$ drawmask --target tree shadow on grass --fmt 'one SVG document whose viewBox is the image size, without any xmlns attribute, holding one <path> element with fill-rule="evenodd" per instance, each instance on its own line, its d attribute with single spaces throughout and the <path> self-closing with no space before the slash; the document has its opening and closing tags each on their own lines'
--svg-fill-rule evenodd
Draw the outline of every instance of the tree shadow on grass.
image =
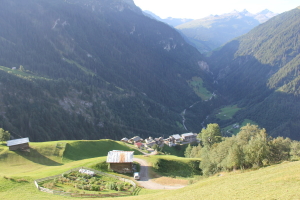
<svg viewBox="0 0 300 200">
<path fill-rule="evenodd" d="M 62 165 L 62 164 L 50 159 L 47 157 L 41 154 L 35 149 L 30 148 L 30 152 L 22 151 L 15 151 L 16 153 L 17 154 L 25 158 L 26 159 L 38 164 L 49 166 L 58 166 Z"/>
</svg>

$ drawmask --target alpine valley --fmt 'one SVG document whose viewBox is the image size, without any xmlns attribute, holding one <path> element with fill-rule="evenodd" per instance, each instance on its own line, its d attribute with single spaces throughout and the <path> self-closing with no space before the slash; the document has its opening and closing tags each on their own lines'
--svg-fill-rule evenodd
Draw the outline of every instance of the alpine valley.
<svg viewBox="0 0 300 200">
<path fill-rule="evenodd" d="M 203 100 L 211 98 L 213 89 L 211 83 L 211 78 L 206 70 L 207 66 L 202 55 L 193 47 L 186 43 L 179 33 L 169 26 L 145 16 L 139 8 L 135 6 L 132 0 L 39 0 L 17 1 L 5 0 L 1 2 L 3 10 L 0 15 L 0 67 L 0 91 L 1 114 L 0 123 L 3 128 L 10 131 L 12 136 L 16 138 L 29 136 L 31 141 L 38 141 L 72 139 L 97 139 L 104 138 L 119 139 L 124 136 L 130 137 L 138 134 L 143 137 L 168 135 L 185 131 L 182 124 L 182 111 L 195 103 L 199 102 L 185 119 L 191 130 L 198 132 L 202 128 L 201 122 L 214 108 L 219 100 L 203 101 L 194 91 L 201 85 Z"/>
<path fill-rule="evenodd" d="M 29 0 L 25 1 L 1 0 L 0 27 L 0 126 L 7 130 L 15 137 L 29 137 L 33 141 L 88 139 L 98 139 L 102 138 L 117 139 L 139 135 L 143 137 L 167 136 L 188 131 L 198 133 L 207 123 L 216 122 L 222 127 L 225 135 L 231 133 L 228 128 L 237 123 L 241 124 L 250 121 L 266 129 L 271 136 L 287 136 L 293 139 L 300 139 L 299 69 L 300 65 L 300 8 L 279 15 L 258 26 L 245 35 L 237 38 L 205 57 L 194 47 L 189 44 L 177 30 L 163 23 L 147 16 L 130 0 Z M 221 114 L 227 109 L 235 110 L 231 115 Z"/>
</svg>

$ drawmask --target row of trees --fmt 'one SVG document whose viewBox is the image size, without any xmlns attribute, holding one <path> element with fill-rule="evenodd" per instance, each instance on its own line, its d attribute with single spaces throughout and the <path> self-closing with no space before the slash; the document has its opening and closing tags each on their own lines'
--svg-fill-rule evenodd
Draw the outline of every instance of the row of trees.
<svg viewBox="0 0 300 200">
<path fill-rule="evenodd" d="M 185 157 L 196 158 L 201 158 L 200 168 L 202 169 L 204 175 L 211 175 L 224 170 L 230 170 L 253 168 L 257 168 L 287 160 L 300 158 L 300 141 L 293 141 L 290 139 L 281 137 L 273 138 L 268 136 L 265 129 L 261 129 L 256 125 L 252 125 L 248 124 L 241 128 L 240 132 L 235 136 L 222 138 L 220 129 L 218 124 L 208 124 L 207 128 L 202 130 L 199 136 L 201 143 L 197 146 L 188 146 L 185 152 Z"/>
</svg>

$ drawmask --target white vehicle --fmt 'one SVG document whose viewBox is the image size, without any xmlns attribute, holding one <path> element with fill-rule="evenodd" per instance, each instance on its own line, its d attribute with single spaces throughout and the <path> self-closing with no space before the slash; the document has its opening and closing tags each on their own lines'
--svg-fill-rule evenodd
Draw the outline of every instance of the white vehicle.
<svg viewBox="0 0 300 200">
<path fill-rule="evenodd" d="M 140 178 L 139 172 L 134 172 L 134 178 L 135 180 L 139 180 Z"/>
</svg>

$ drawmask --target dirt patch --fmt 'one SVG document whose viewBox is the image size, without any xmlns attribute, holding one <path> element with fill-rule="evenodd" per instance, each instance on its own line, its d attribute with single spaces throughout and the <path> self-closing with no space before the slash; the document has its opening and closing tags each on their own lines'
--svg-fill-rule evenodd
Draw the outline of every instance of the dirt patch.
<svg viewBox="0 0 300 200">
<path fill-rule="evenodd" d="M 188 184 L 188 180 L 178 179 L 176 179 L 168 177 L 160 177 L 158 178 L 152 179 L 152 181 L 153 181 L 160 184 L 165 185 L 173 185 L 171 186 L 178 185 L 186 185 Z"/>
</svg>

